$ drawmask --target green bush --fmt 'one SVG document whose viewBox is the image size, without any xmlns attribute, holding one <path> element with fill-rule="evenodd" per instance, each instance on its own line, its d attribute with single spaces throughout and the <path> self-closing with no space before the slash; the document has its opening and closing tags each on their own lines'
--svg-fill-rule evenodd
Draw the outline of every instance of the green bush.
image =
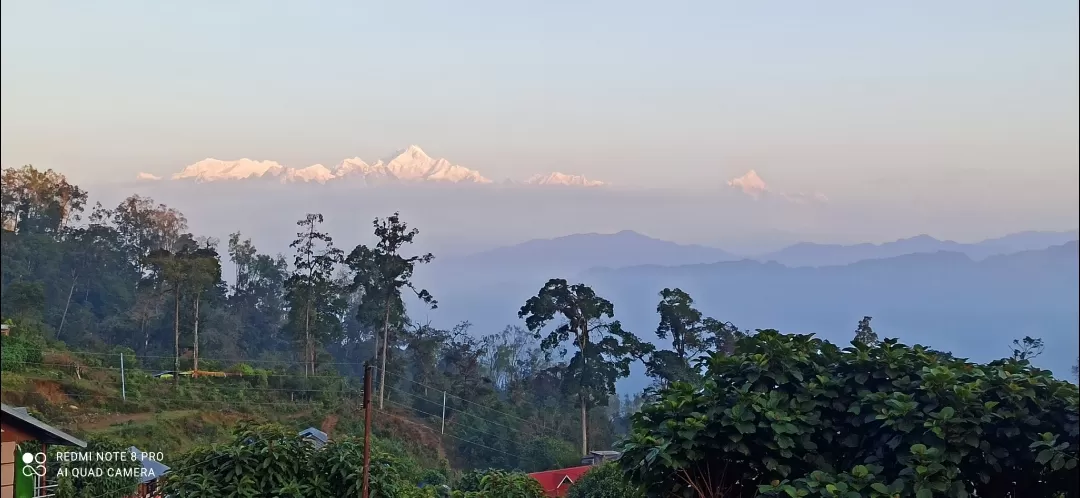
<svg viewBox="0 0 1080 498">
<path fill-rule="evenodd" d="M 591 469 L 570 487 L 566 498 L 644 498 L 645 495 L 642 490 L 630 482 L 616 462 L 609 462 Z"/>
<path fill-rule="evenodd" d="M 479 491 L 481 480 L 487 473 L 496 471 L 496 469 L 488 469 L 486 470 L 475 469 L 462 472 L 454 486 L 455 491 L 463 491 L 467 492 L 472 491 Z"/>
<path fill-rule="evenodd" d="M 52 464 L 50 470 L 58 473 L 56 496 L 60 498 L 93 497 L 122 497 L 131 496 L 136 490 L 139 480 L 137 469 L 141 468 L 141 464 L 129 456 L 124 459 L 107 462 L 102 460 L 65 462 L 56 457 L 56 453 L 73 450 L 66 447 L 53 447 L 49 461 L 58 463 Z M 87 448 L 79 452 L 107 452 L 113 454 L 130 455 L 129 446 L 106 436 L 93 436 L 87 442 Z M 88 472 L 98 472 L 102 475 L 89 475 Z"/>
<path fill-rule="evenodd" d="M 470 472 L 466 473 L 459 482 L 458 488 L 453 491 L 452 498 L 542 498 L 546 496 L 539 482 L 526 474 L 499 470 L 486 470 L 488 471 Z"/>
<path fill-rule="evenodd" d="M 123 354 L 123 365 L 126 370 L 133 370 L 138 369 L 140 364 L 138 359 L 134 350 L 128 347 L 122 346 L 116 346 L 110 349 L 107 362 L 107 366 L 119 368 L 120 366 L 120 355 Z"/>
<path fill-rule="evenodd" d="M 19 335 L 12 335 L 0 337 L 0 364 L 4 371 L 17 372 L 25 371 L 28 368 L 42 362 L 42 349 L 37 343 L 27 340 Z"/>
<path fill-rule="evenodd" d="M 335 441 L 318 450 L 298 436 L 295 431 L 274 425 L 254 426 L 244 425 L 238 428 L 231 443 L 200 448 L 187 454 L 172 468 L 164 487 L 164 494 L 189 498 L 236 498 L 254 496 L 264 497 L 359 496 L 362 482 L 363 442 L 351 439 Z M 370 484 L 372 498 L 409 498 L 435 496 L 433 489 L 420 489 L 415 482 L 403 474 L 412 467 L 406 457 L 383 452 L 374 444 L 371 453 Z"/>
<path fill-rule="evenodd" d="M 419 479 L 419 483 L 426 485 L 436 486 L 440 486 L 448 484 L 449 480 L 445 472 L 441 469 L 426 469 L 420 473 Z"/>
<path fill-rule="evenodd" d="M 701 389 L 676 382 L 634 416 L 631 434 L 623 444 L 620 465 L 651 496 L 746 496 L 763 495 L 798 496 L 1080 496 L 1076 467 L 1080 436 L 1077 386 L 1057 379 L 1023 361 L 1001 360 L 982 366 L 890 340 L 871 346 L 855 343 L 846 350 L 808 335 L 784 335 L 774 331 L 761 331 L 738 342 L 733 356 L 715 354 L 705 360 L 706 380 Z"/>
</svg>

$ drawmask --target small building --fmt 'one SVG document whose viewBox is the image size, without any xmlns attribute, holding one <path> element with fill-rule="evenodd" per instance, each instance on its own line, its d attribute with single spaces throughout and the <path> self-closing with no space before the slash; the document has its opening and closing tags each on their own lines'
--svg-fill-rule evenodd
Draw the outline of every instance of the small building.
<svg viewBox="0 0 1080 498">
<path fill-rule="evenodd" d="M 143 470 L 141 474 L 136 494 L 131 498 L 148 498 L 160 496 L 159 490 L 160 484 L 160 479 L 169 472 L 170 468 L 162 463 L 147 457 L 145 453 L 134 446 L 129 448 L 129 452 L 139 460 Z"/>
<path fill-rule="evenodd" d="M 324 432 L 313 427 L 310 427 L 298 433 L 300 437 L 306 441 L 313 445 L 316 449 L 320 449 L 326 445 L 329 441 L 329 436 Z"/>
<path fill-rule="evenodd" d="M 587 471 L 591 469 L 590 465 L 540 472 L 527 474 L 539 482 L 544 491 L 545 495 L 550 498 L 556 498 L 565 497 L 573 483 L 580 479 Z"/>
<path fill-rule="evenodd" d="M 48 453 L 48 445 L 70 446 L 86 448 L 85 442 L 47 424 L 30 415 L 25 408 L 10 406 L 6 404 L 0 404 L 2 415 L 0 419 L 0 498 L 50 496 L 56 484 L 47 484 L 44 477 L 46 463 L 43 457 L 40 464 L 35 464 L 35 455 L 28 453 L 17 458 L 15 452 L 20 443 L 35 441 L 41 444 L 40 453 Z M 17 472 L 16 467 L 22 470 L 24 465 L 42 472 Z"/>
<path fill-rule="evenodd" d="M 4 336 L 8 336 L 10 334 L 11 326 L 7 324 L 0 324 L 0 335 Z"/>
<path fill-rule="evenodd" d="M 600 451 L 592 451 L 581 460 L 581 464 L 592 466 L 597 465 L 611 461 L 618 460 L 621 456 L 621 452 L 606 450 L 602 450 Z"/>
</svg>

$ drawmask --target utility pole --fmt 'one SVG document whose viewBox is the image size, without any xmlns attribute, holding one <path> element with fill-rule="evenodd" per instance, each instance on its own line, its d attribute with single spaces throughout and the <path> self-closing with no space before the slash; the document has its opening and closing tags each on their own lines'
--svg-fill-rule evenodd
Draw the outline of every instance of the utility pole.
<svg viewBox="0 0 1080 498">
<path fill-rule="evenodd" d="M 126 378 L 124 364 L 124 357 L 123 353 L 120 353 L 120 366 L 122 381 L 122 397 L 124 402 L 126 402 Z"/>
<path fill-rule="evenodd" d="M 447 394 L 445 390 L 443 393 L 442 415 L 441 420 L 442 418 L 441 425 L 441 433 L 445 435 L 445 428 L 446 408 Z"/>
<path fill-rule="evenodd" d="M 364 433 L 363 466 L 362 483 L 362 498 L 369 498 L 369 481 L 370 461 L 371 429 L 372 415 L 371 411 L 372 371 L 373 367 L 369 364 L 365 364 L 364 373 L 364 389 L 363 394 L 364 424 L 365 424 Z"/>
</svg>

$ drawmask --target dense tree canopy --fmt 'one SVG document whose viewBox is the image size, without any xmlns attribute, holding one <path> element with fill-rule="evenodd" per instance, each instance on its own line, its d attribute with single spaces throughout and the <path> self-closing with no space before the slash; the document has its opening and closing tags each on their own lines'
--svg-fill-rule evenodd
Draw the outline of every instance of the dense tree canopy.
<svg viewBox="0 0 1080 498">
<path fill-rule="evenodd" d="M 697 384 L 701 379 L 700 372 L 693 363 L 703 353 L 710 350 L 728 352 L 736 339 L 743 334 L 732 324 L 720 321 L 714 318 L 706 317 L 696 308 L 692 297 L 679 288 L 665 288 L 660 293 L 661 300 L 657 306 L 659 322 L 656 332 L 658 338 L 671 340 L 673 350 L 653 350 L 645 363 L 649 375 L 658 381 L 659 385 L 667 385 L 675 381 L 682 381 Z"/>
<path fill-rule="evenodd" d="M 706 361 L 707 374 L 703 389 L 677 382 L 636 415 L 621 462 L 631 479 L 653 496 L 754 496 L 760 492 L 829 496 L 1016 496 L 1077 496 L 1078 396 L 1076 385 L 1057 380 L 1022 360 L 1004 360 L 982 365 L 939 355 L 920 346 L 908 347 L 889 339 L 873 346 L 855 341 L 846 350 L 808 335 L 784 335 L 774 331 L 763 331 L 739 341 L 733 355 L 714 354 Z"/>
<path fill-rule="evenodd" d="M 76 185 L 70 184 L 64 176 L 50 169 L 43 172 L 28 165 L 21 168 L 5 169 L 0 177 L 0 218 L 4 230 L 25 233 L 56 233 L 64 229 L 72 221 L 78 221 L 87 200 L 87 193 Z"/>
<path fill-rule="evenodd" d="M 570 361 L 572 379 L 569 383 L 579 396 L 582 454 L 588 454 L 588 411 L 590 406 L 607 403 L 608 398 L 615 393 L 615 380 L 629 375 L 629 366 L 634 359 L 639 359 L 652 349 L 650 344 L 643 343 L 633 334 L 622 329 L 620 322 L 614 319 L 614 307 L 611 302 L 597 295 L 593 289 L 583 284 L 569 284 L 565 279 L 551 279 L 521 307 L 518 314 L 539 340 L 542 336 L 541 348 L 548 351 L 562 347 L 569 340 L 578 349 Z M 545 336 L 540 335 L 547 324 L 557 319 L 562 322 Z"/>
</svg>

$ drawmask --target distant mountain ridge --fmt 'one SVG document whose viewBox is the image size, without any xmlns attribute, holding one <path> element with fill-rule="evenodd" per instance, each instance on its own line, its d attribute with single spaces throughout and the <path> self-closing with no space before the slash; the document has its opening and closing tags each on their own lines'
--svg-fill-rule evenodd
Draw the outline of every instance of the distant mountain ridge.
<svg viewBox="0 0 1080 498">
<path fill-rule="evenodd" d="M 593 286 L 597 293 L 615 304 L 615 314 L 625 328 L 654 343 L 663 343 L 655 337 L 657 292 L 666 287 L 679 287 L 688 292 L 706 315 L 730 321 L 744 328 L 776 328 L 784 332 L 813 333 L 842 345 L 851 340 L 857 321 L 865 315 L 874 316 L 873 327 L 883 337 L 895 337 L 908 344 L 919 343 L 983 362 L 1009 355 L 1009 341 L 1028 335 L 1046 340 L 1047 350 L 1035 363 L 1065 376 L 1075 357 L 1080 316 L 1077 312 L 1080 244 L 1075 240 L 1059 245 L 978 259 L 961 252 L 940 251 L 911 253 L 887 258 L 869 259 L 844 265 L 791 267 L 775 262 L 723 257 L 721 250 L 663 242 L 630 231 L 613 234 L 587 234 L 534 241 L 443 262 L 459 272 L 431 269 L 420 274 L 425 289 L 454 289 L 453 293 L 439 296 L 441 306 L 428 317 L 449 323 L 468 320 L 479 330 L 499 330 L 507 324 L 520 324 L 515 311 L 550 278 L 559 277 Z M 628 256 L 601 259 L 598 255 L 636 240 L 675 252 L 684 261 L 700 261 L 672 265 L 673 258 L 633 266 Z M 570 247 L 585 251 L 588 262 L 556 269 L 559 249 L 570 255 Z M 645 380 L 639 371 L 623 385 L 633 391 L 643 387 Z M 639 261 L 665 254 L 636 251 L 634 259 Z M 533 253 L 538 260 L 519 259 Z M 594 267 L 576 271 L 588 263 Z"/>
<path fill-rule="evenodd" d="M 594 233 L 576 234 L 548 239 L 536 239 L 510 246 L 501 247 L 464 256 L 436 259 L 430 269 L 417 277 L 423 281 L 457 280 L 460 287 L 479 288 L 494 285 L 515 285 L 522 282 L 542 282 L 554 277 L 568 277 L 595 267 L 625 267 L 665 261 L 680 264 L 708 263 L 736 259 L 734 255 L 720 249 L 697 245 L 685 245 L 653 238 L 634 231 L 625 230 L 615 233 Z"/>
<path fill-rule="evenodd" d="M 800 243 L 760 256 L 741 256 L 719 248 L 694 244 L 682 244 L 647 236 L 632 230 L 624 230 L 614 233 L 582 233 L 544 239 L 533 239 L 517 244 L 496 248 L 449 260 L 458 265 L 511 268 L 524 265 L 533 268 L 543 268 L 560 271 L 579 271 L 596 267 L 617 268 L 644 265 L 676 266 L 742 260 L 778 263 L 788 267 L 815 266 L 843 266 L 863 261 L 942 252 L 961 254 L 976 260 L 1031 250 L 1040 250 L 1078 240 L 1078 230 L 1060 232 L 1030 231 L 1011 234 L 974 243 L 962 243 L 921 235 L 880 244 L 866 243 L 853 245 Z"/>
<path fill-rule="evenodd" d="M 198 182 L 211 182 L 249 180 L 266 180 L 284 183 L 326 183 L 334 181 L 350 181 L 362 185 L 375 185 L 393 183 L 491 184 L 496 183 L 477 171 L 451 162 L 444 158 L 432 158 L 416 145 L 412 145 L 370 165 L 358 157 L 345 159 L 333 168 L 318 164 L 300 168 L 286 167 L 274 161 L 262 161 L 245 158 L 237 160 L 223 160 L 208 158 L 189 165 L 179 172 L 171 176 L 171 180 L 186 180 Z M 538 174 L 524 181 L 526 185 L 581 187 L 598 187 L 606 184 L 583 176 L 555 172 L 547 174 Z M 148 173 L 139 173 L 137 178 L 142 181 L 157 181 L 161 177 Z"/>
<path fill-rule="evenodd" d="M 518 244 L 489 250 L 456 259 L 456 263 L 469 265 L 508 266 L 521 265 L 524 261 L 530 267 L 558 265 L 566 267 L 570 271 L 578 271 L 597 266 L 621 267 L 667 261 L 674 265 L 683 264 L 706 263 L 731 260 L 739 258 L 723 249 L 691 244 L 681 244 L 647 236 L 632 230 L 623 230 L 615 233 L 594 233 L 574 234 L 548 239 L 534 239 Z"/>
<path fill-rule="evenodd" d="M 1078 230 L 1060 232 L 1032 231 L 1015 233 L 974 243 L 960 243 L 948 240 L 940 240 L 925 234 L 880 244 L 867 243 L 851 245 L 804 243 L 794 244 L 778 251 L 755 257 L 758 261 L 773 261 L 792 267 L 808 266 L 812 267 L 845 265 L 865 260 L 880 259 L 919 253 L 931 253 L 941 251 L 961 253 L 978 260 L 992 256 L 1046 248 L 1067 243 L 1078 239 Z"/>
</svg>

